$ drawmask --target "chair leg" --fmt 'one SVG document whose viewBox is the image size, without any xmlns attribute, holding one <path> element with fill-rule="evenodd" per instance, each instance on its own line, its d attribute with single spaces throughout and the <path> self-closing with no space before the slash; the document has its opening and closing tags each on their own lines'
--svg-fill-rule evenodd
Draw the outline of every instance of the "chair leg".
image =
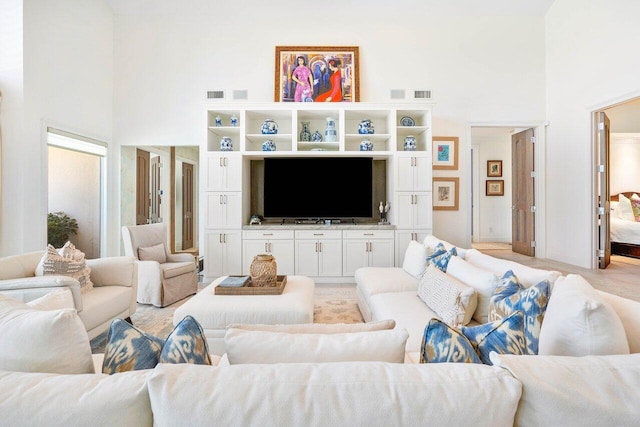
<svg viewBox="0 0 640 427">
<path fill-rule="evenodd" d="M 132 325 L 133 325 L 132 321 L 130 317 L 128 317 L 124 319 L 125 321 Z"/>
</svg>

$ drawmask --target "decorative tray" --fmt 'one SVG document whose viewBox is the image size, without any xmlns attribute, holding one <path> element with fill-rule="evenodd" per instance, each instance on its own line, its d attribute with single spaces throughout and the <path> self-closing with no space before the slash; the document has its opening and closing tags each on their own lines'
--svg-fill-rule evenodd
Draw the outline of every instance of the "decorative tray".
<svg viewBox="0 0 640 427">
<path fill-rule="evenodd" d="M 281 295 L 285 287 L 287 280 L 287 275 L 276 275 L 276 286 L 268 287 L 256 287 L 252 286 L 252 282 L 249 280 L 246 285 L 238 287 L 226 287 L 216 286 L 214 289 L 216 295 Z"/>
</svg>

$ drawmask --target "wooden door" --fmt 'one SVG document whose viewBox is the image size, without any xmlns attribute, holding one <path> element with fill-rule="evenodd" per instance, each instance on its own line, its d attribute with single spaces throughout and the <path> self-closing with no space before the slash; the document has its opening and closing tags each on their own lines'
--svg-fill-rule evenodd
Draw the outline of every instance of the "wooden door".
<svg viewBox="0 0 640 427">
<path fill-rule="evenodd" d="M 136 225 L 147 224 L 149 219 L 150 191 L 149 177 L 150 171 L 150 152 L 138 149 L 136 151 Z"/>
<path fill-rule="evenodd" d="M 598 177 L 598 225 L 599 229 L 598 248 L 598 262 L 599 268 L 604 269 L 610 264 L 611 251 L 610 230 L 610 209 L 609 168 L 610 126 L 609 119 L 604 112 L 597 112 L 596 116 L 598 143 L 598 165 L 597 169 Z"/>
<path fill-rule="evenodd" d="M 161 187 L 161 164 L 159 156 L 155 156 L 150 161 L 150 201 L 149 216 L 152 223 L 161 222 L 161 204 L 162 200 Z"/>
<path fill-rule="evenodd" d="M 534 129 L 528 129 L 512 136 L 512 251 L 529 256 L 535 256 L 535 211 L 534 188 Z"/>
<path fill-rule="evenodd" d="M 193 247 L 194 240 L 193 238 L 194 226 L 193 221 L 194 199 L 194 169 L 192 164 L 182 162 L 182 243 L 182 249 L 188 249 Z"/>
</svg>

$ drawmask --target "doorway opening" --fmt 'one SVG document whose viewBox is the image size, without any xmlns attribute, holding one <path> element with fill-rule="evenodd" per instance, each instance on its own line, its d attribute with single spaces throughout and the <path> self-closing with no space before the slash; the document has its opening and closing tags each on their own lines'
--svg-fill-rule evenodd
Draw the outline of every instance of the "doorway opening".
<svg viewBox="0 0 640 427">
<path fill-rule="evenodd" d="M 544 179 L 543 166 L 544 162 L 545 124 L 523 124 L 507 125 L 472 125 L 470 129 L 471 135 L 471 213 L 472 247 L 479 249 L 508 250 L 532 257 L 545 257 L 544 226 Z"/>
<path fill-rule="evenodd" d="M 630 258 L 640 259 L 640 224 L 638 220 L 640 212 L 640 173 L 638 169 L 640 161 L 640 97 L 632 97 L 598 109 L 592 112 L 594 155 L 595 153 L 595 172 L 594 199 L 597 207 L 594 226 L 596 247 L 594 264 L 602 269 L 607 267 L 612 260 L 624 262 Z"/>
</svg>

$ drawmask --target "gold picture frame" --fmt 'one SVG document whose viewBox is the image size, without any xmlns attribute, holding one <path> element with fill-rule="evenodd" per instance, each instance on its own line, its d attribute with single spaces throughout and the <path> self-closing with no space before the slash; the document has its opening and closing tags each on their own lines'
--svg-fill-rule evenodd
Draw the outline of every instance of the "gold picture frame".
<svg viewBox="0 0 640 427">
<path fill-rule="evenodd" d="M 433 150 L 432 159 L 433 170 L 458 170 L 458 145 L 459 137 L 444 137 L 434 136 L 432 139 Z"/>
<path fill-rule="evenodd" d="M 433 210 L 459 210 L 459 177 L 433 177 Z"/>
<path fill-rule="evenodd" d="M 486 183 L 486 196 L 503 196 L 504 194 L 504 180 L 487 180 Z"/>
<path fill-rule="evenodd" d="M 500 160 L 487 160 L 487 177 L 502 177 L 502 161 Z"/>
<path fill-rule="evenodd" d="M 359 89 L 359 46 L 275 46 L 275 70 L 274 101 L 279 102 L 358 102 L 360 98 Z M 298 58 L 302 58 L 306 71 L 298 73 L 296 69 L 298 65 Z M 309 80 L 309 87 L 305 84 Z M 337 71 L 340 75 L 336 76 Z"/>
</svg>

